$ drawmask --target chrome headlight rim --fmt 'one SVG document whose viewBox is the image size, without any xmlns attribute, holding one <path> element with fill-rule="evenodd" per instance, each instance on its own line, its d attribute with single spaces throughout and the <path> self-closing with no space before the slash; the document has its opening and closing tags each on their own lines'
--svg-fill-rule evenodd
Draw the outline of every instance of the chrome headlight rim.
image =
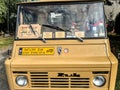
<svg viewBox="0 0 120 90">
<path fill-rule="evenodd" d="M 93 84 L 98 87 L 101 87 L 105 85 L 106 81 L 105 77 L 101 75 L 97 76 L 95 76 L 93 80 Z"/>
<path fill-rule="evenodd" d="M 27 76 L 23 75 L 20 75 L 16 77 L 16 83 L 17 85 L 22 87 L 27 86 L 28 82 L 28 80 Z"/>
</svg>

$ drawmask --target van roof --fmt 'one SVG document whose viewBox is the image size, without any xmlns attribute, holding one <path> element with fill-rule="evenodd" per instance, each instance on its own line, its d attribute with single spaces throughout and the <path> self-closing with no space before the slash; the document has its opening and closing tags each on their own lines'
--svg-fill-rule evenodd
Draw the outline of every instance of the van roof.
<svg viewBox="0 0 120 90">
<path fill-rule="evenodd" d="M 49 2 L 72 2 L 76 1 L 80 2 L 78 1 L 85 2 L 90 2 L 101 1 L 105 1 L 103 0 L 27 0 L 25 1 L 17 4 L 30 4 L 34 3 L 32 4 L 36 3 Z"/>
</svg>

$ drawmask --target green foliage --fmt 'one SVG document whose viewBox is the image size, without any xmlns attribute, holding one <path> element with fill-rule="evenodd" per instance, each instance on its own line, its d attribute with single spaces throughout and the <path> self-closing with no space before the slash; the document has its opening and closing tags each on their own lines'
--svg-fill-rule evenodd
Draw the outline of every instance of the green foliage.
<svg viewBox="0 0 120 90">
<path fill-rule="evenodd" d="M 9 31 L 12 33 L 14 33 L 15 31 L 16 26 L 15 28 L 16 22 L 16 18 L 17 14 L 16 16 L 17 12 L 17 3 L 21 1 L 22 0 L 9 0 L 9 4 L 7 4 L 7 6 L 9 9 Z"/>
<path fill-rule="evenodd" d="M 11 33 L 9 32 L 13 33 L 15 29 L 16 17 L 17 11 L 17 7 L 16 3 L 20 2 L 22 0 L 0 0 L 0 31 L 7 32 Z"/>
<path fill-rule="evenodd" d="M 21 1 L 22 0 L 9 0 L 9 3 L 7 3 L 7 7 L 9 8 L 10 14 L 12 13 L 16 13 L 17 7 L 17 3 Z"/>
<path fill-rule="evenodd" d="M 5 0 L 0 0 L 0 23 L 4 23 L 6 17 L 7 11 L 8 10 L 5 3 Z"/>
</svg>

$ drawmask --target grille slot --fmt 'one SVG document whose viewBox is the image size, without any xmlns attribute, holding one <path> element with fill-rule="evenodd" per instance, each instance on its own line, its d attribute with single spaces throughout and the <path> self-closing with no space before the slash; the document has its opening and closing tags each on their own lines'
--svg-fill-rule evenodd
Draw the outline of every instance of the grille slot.
<svg viewBox="0 0 120 90">
<path fill-rule="evenodd" d="M 69 78 L 50 78 L 51 86 L 51 88 L 69 88 Z"/>
<path fill-rule="evenodd" d="M 90 87 L 89 80 L 90 82 L 90 78 L 86 78 L 74 77 L 55 77 L 49 76 L 52 75 L 52 74 L 49 75 L 48 72 L 30 72 L 31 86 L 33 88 L 89 88 Z"/>
<path fill-rule="evenodd" d="M 94 71 L 91 73 L 96 74 L 108 74 L 110 72 L 106 71 Z"/>
<path fill-rule="evenodd" d="M 71 78 L 71 82 L 70 85 L 71 83 L 70 87 L 73 88 L 89 88 L 89 78 Z"/>
<path fill-rule="evenodd" d="M 47 82 L 49 82 L 48 77 L 48 72 L 30 72 L 31 80 L 31 87 L 38 88 L 48 88 L 49 87 L 49 83 Z"/>
<path fill-rule="evenodd" d="M 13 74 L 27 74 L 27 72 L 23 71 L 13 71 Z"/>
</svg>

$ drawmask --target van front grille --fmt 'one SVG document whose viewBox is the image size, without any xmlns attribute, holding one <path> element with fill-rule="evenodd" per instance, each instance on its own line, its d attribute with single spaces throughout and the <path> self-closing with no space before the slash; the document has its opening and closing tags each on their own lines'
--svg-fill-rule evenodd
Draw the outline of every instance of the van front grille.
<svg viewBox="0 0 120 90">
<path fill-rule="evenodd" d="M 31 86 L 33 88 L 89 88 L 90 86 L 90 78 L 75 77 L 60 77 L 56 76 L 55 78 L 54 74 L 47 72 L 30 72 Z"/>
</svg>

